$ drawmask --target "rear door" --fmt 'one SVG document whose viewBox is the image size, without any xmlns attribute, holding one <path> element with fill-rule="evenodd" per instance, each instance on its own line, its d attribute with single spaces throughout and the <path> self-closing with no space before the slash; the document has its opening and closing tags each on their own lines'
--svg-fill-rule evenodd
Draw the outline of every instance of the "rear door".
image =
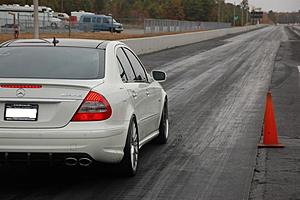
<svg viewBox="0 0 300 200">
<path fill-rule="evenodd" d="M 88 31 L 92 31 L 93 27 L 92 21 L 92 17 L 90 16 L 82 16 L 80 23 L 80 30 L 82 30 L 86 32 Z"/>
<path fill-rule="evenodd" d="M 140 139 L 143 139 L 146 133 L 147 133 L 143 125 L 145 123 L 143 123 L 146 117 L 147 119 L 147 114 L 144 104 L 145 106 L 146 100 L 147 102 L 147 97 L 145 92 L 146 86 L 144 83 L 137 82 L 136 79 L 136 75 L 129 60 L 127 56 L 123 50 L 121 47 L 117 49 L 117 58 L 119 62 L 120 74 L 126 88 L 129 94 L 131 95 L 133 103 L 138 124 Z M 125 73 L 121 72 L 124 71 Z"/>
<path fill-rule="evenodd" d="M 106 31 L 112 30 L 111 29 L 112 24 L 109 18 L 107 17 L 103 17 L 102 21 L 103 19 L 102 29 Z"/>
<path fill-rule="evenodd" d="M 144 134 L 143 136 L 146 137 L 151 133 L 158 129 L 156 127 L 158 115 L 158 93 L 149 81 L 145 70 L 135 54 L 130 50 L 128 48 L 124 48 L 124 50 L 131 64 L 135 74 L 136 78 L 135 77 L 135 82 L 139 84 L 139 87 L 141 95 L 145 97 L 145 98 L 141 105 L 144 113 L 143 117 L 141 121 L 140 125 L 143 130 Z"/>
<path fill-rule="evenodd" d="M 95 29 L 95 31 L 101 31 L 102 29 L 102 18 L 98 16 L 96 20 Z"/>
</svg>

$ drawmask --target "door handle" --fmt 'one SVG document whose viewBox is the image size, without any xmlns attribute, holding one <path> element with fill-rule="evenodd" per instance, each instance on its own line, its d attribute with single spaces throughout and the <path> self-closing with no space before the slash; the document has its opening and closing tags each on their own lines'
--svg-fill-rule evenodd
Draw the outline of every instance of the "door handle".
<svg viewBox="0 0 300 200">
<path fill-rule="evenodd" d="M 135 98 L 136 99 L 138 95 L 135 91 L 132 90 L 132 94 L 133 98 Z"/>
<path fill-rule="evenodd" d="M 146 95 L 149 96 L 150 96 L 150 94 L 149 90 L 146 90 Z"/>
</svg>

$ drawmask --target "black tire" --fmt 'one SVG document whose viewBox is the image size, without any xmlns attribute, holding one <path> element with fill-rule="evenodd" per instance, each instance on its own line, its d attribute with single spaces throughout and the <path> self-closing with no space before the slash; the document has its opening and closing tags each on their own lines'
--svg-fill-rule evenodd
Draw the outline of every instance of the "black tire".
<svg viewBox="0 0 300 200">
<path fill-rule="evenodd" d="M 130 123 L 127 136 L 126 142 L 124 150 L 124 156 L 122 161 L 121 162 L 121 166 L 122 174 L 125 176 L 130 177 L 134 176 L 137 172 L 138 166 L 139 144 L 139 139 L 137 125 L 135 119 L 133 118 Z"/>
<path fill-rule="evenodd" d="M 160 144 L 166 144 L 168 140 L 169 134 L 169 128 L 168 111 L 168 105 L 167 100 L 164 105 L 164 106 L 161 117 L 159 128 L 159 134 L 156 139 L 156 142 Z"/>
</svg>

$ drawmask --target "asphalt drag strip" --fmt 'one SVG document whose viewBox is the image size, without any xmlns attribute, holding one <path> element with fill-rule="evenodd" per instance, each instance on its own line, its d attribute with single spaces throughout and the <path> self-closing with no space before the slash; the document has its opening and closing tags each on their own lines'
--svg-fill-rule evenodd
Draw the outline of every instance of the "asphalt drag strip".
<svg viewBox="0 0 300 200">
<path fill-rule="evenodd" d="M 169 96 L 170 137 L 167 145 L 146 144 L 141 151 L 138 175 L 132 178 L 119 177 L 112 166 L 97 168 L 63 170 L 50 168 L 37 170 L 28 170 L 20 171 L 12 169 L 1 169 L 0 174 L 0 199 L 10 200 L 21 199 L 61 200 L 68 199 L 103 199 L 108 200 L 137 199 L 150 200 L 154 199 L 163 200 L 167 199 L 190 200 L 208 199 L 219 200 L 235 200 L 248 199 L 255 166 L 256 166 L 257 147 L 260 137 L 263 120 L 266 93 L 269 89 L 276 56 L 281 43 L 289 39 L 283 26 L 271 26 L 261 29 L 229 37 L 207 41 L 167 50 L 152 54 L 141 56 L 142 60 L 149 69 L 158 69 L 166 71 L 168 75 L 168 79 L 163 85 Z"/>
</svg>

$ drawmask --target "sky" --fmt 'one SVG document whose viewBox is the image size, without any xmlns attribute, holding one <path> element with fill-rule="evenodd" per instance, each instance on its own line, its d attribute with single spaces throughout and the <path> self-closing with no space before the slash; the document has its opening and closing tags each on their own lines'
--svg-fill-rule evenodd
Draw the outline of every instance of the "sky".
<svg viewBox="0 0 300 200">
<path fill-rule="evenodd" d="M 284 12 L 288 12 L 297 11 L 297 13 L 300 9 L 300 0 L 249 0 L 250 8 L 253 6 L 257 8 L 262 8 L 263 11 L 268 11 L 270 10 Z M 225 2 L 229 2 L 232 3 L 235 1 L 237 5 L 238 4 L 242 1 L 240 0 L 225 0 Z"/>
</svg>

